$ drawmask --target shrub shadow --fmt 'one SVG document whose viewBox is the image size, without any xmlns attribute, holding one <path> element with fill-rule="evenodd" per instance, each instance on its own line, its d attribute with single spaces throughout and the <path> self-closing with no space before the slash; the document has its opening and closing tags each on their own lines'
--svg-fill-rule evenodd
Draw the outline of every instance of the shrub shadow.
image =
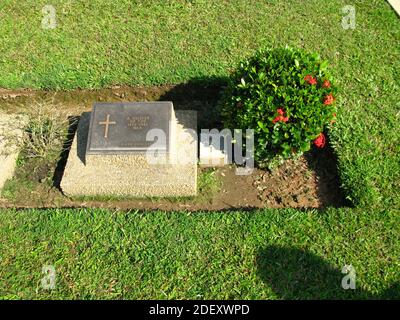
<svg viewBox="0 0 400 320">
<path fill-rule="evenodd" d="M 198 129 L 203 129 L 222 128 L 222 125 L 220 117 L 220 111 L 218 107 L 218 103 L 222 89 L 227 85 L 228 78 L 220 77 L 204 77 L 200 78 L 194 78 L 187 82 L 175 86 L 161 96 L 158 100 L 163 101 L 173 101 L 175 110 L 193 110 L 197 111 L 198 123 Z"/>
<path fill-rule="evenodd" d="M 75 133 L 77 129 L 80 116 L 69 116 L 68 119 L 68 128 L 66 137 L 63 144 L 61 153 L 54 172 L 52 182 L 53 180 L 53 186 L 59 189 L 64 172 L 68 157 Z"/>
<path fill-rule="evenodd" d="M 323 207 L 329 206 L 338 208 L 339 207 L 348 207 L 352 206 L 351 202 L 345 198 L 345 196 L 341 188 L 341 186 L 337 163 L 338 165 L 337 157 L 332 147 L 328 143 L 325 148 L 321 149 L 313 148 L 305 154 L 305 158 L 310 169 L 314 171 L 317 177 L 317 195 L 321 202 Z"/>
<path fill-rule="evenodd" d="M 400 296 L 399 283 L 394 284 L 382 293 L 378 295 L 373 294 L 363 289 L 357 288 L 357 276 L 356 279 L 356 290 L 348 289 L 346 290 L 342 288 L 342 279 L 345 275 L 339 270 L 318 256 L 306 250 L 290 247 L 270 245 L 264 248 L 259 251 L 256 258 L 259 277 L 282 299 L 327 299 L 331 300 L 342 299 L 398 299 Z"/>
</svg>

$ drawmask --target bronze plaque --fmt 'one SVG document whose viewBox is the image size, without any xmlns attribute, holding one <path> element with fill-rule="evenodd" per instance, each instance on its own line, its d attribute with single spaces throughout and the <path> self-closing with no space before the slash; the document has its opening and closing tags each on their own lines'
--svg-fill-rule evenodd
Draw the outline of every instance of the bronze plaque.
<svg viewBox="0 0 400 320">
<path fill-rule="evenodd" d="M 87 150 L 87 154 L 125 154 L 141 152 L 145 152 L 148 150 L 156 150 L 160 152 L 169 152 L 171 121 L 173 106 L 172 102 L 164 102 L 145 102 L 123 103 L 96 103 L 92 110 L 88 137 Z M 165 135 L 165 139 L 156 140 L 159 135 L 154 131 L 148 135 L 149 131 L 153 129 L 161 130 Z M 154 147 L 156 142 L 158 147 Z"/>
</svg>

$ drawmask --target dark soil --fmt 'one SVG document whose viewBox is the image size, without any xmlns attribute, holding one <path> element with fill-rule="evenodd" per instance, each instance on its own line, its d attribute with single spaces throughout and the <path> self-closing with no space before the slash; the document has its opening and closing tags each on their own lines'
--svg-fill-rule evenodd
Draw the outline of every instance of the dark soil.
<svg viewBox="0 0 400 320">
<path fill-rule="evenodd" d="M 193 109 L 198 111 L 198 128 L 221 128 L 217 104 L 221 87 L 220 80 L 213 83 L 197 81 L 185 84 L 148 87 L 117 87 L 99 90 L 82 90 L 55 92 L 22 90 L 16 91 L 0 90 L 0 110 L 8 112 L 19 112 L 33 101 L 52 99 L 55 105 L 60 106 L 70 114 L 70 128 L 63 148 L 67 151 L 60 151 L 59 162 L 36 159 L 27 160 L 18 167 L 14 179 L 8 183 L 8 191 L 0 201 L 0 207 L 96 207 L 130 209 L 146 209 L 206 211 L 211 210 L 247 209 L 271 207 L 320 208 L 328 206 L 342 206 L 346 203 L 339 187 L 339 181 L 336 168 L 336 157 L 329 147 L 322 150 L 314 150 L 298 160 L 288 161 L 273 172 L 257 169 L 247 176 L 236 175 L 234 165 L 216 169 L 214 175 L 220 189 L 214 191 L 204 190 L 197 197 L 190 199 L 99 199 L 85 200 L 71 199 L 63 195 L 59 187 L 68 154 L 68 145 L 76 130 L 76 117 L 85 111 L 90 111 L 94 102 L 103 101 L 109 102 L 167 100 L 173 101 L 175 109 Z M 200 174 L 205 169 L 200 169 Z"/>
</svg>

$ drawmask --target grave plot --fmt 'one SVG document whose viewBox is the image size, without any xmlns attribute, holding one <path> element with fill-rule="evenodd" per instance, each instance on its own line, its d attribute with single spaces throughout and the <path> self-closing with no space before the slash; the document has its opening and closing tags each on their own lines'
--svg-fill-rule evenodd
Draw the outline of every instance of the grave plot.
<svg viewBox="0 0 400 320">
<path fill-rule="evenodd" d="M 320 208 L 328 206 L 341 206 L 346 205 L 342 195 L 336 170 L 336 159 L 331 149 L 315 150 L 300 159 L 287 162 L 282 168 L 272 171 L 255 168 L 250 175 L 240 176 L 235 174 L 236 166 L 232 165 L 216 167 L 207 167 L 199 166 L 196 174 L 197 184 L 197 196 L 175 196 L 164 198 L 155 196 L 141 197 L 113 194 L 93 195 L 70 195 L 63 191 L 63 177 L 68 174 L 68 159 L 74 147 L 73 140 L 77 131 L 79 119 L 90 123 L 89 113 L 92 111 L 93 101 L 107 101 L 119 103 L 129 101 L 172 101 L 177 115 L 184 110 L 193 110 L 197 112 L 197 129 L 206 128 L 221 128 L 221 123 L 218 110 L 218 94 L 221 88 L 218 84 L 210 85 L 195 82 L 175 86 L 141 87 L 134 88 L 122 87 L 93 91 L 78 90 L 73 92 L 7 92 L 1 99 L 0 105 L 4 112 L 14 113 L 23 110 L 34 101 L 41 105 L 50 105 L 49 118 L 61 124 L 62 130 L 58 129 L 63 138 L 54 150 L 48 150 L 48 154 L 33 156 L 23 149 L 20 154 L 14 177 L 5 184 L 0 203 L 2 207 L 92 207 L 134 209 L 189 210 L 226 210 L 236 208 L 249 209 L 254 208 L 275 207 Z M 108 122 L 109 135 L 116 121 L 111 114 L 108 120 L 106 113 L 98 122 Z M 105 134 L 106 124 L 99 125 L 99 133 Z M 57 110 L 62 110 L 61 119 L 54 120 Z M 81 181 L 77 170 L 76 182 Z M 86 151 L 87 144 L 83 143 L 83 147 Z"/>
</svg>

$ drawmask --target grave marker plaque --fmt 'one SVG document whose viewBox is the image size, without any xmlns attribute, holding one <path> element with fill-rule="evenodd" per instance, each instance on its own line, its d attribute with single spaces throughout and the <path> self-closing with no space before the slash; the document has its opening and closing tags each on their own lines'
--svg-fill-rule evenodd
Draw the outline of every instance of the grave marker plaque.
<svg viewBox="0 0 400 320">
<path fill-rule="evenodd" d="M 162 153 L 167 153 L 170 151 L 171 135 L 171 121 L 173 114 L 173 106 L 171 102 L 139 102 L 135 103 L 95 103 L 91 116 L 86 153 L 90 155 L 143 153 L 149 150 L 157 150 Z M 153 129 L 158 129 L 164 131 L 166 140 L 162 139 L 158 141 L 146 139 L 148 132 Z M 157 142 L 157 148 L 153 147 L 155 142 Z"/>
</svg>

